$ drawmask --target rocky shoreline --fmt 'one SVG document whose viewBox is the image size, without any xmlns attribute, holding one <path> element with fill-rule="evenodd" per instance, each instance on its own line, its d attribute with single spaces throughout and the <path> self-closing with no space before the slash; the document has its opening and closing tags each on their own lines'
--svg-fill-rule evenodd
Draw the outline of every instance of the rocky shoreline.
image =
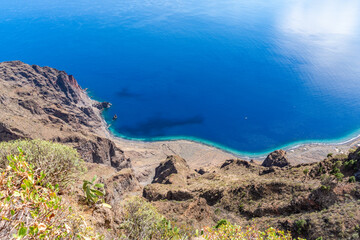
<svg viewBox="0 0 360 240">
<path fill-rule="evenodd" d="M 66 143 L 77 148 L 87 162 L 102 163 L 119 169 L 132 166 L 144 184 L 148 183 L 153 175 L 156 166 L 169 155 L 177 155 L 186 159 L 191 169 L 221 165 L 225 160 L 239 158 L 261 162 L 265 159 L 267 155 L 254 157 L 248 156 L 239 156 L 215 147 L 194 141 L 182 140 L 147 142 L 129 140 L 114 136 L 109 130 L 100 112 L 111 105 L 107 102 L 101 103 L 91 99 L 79 85 L 73 76 L 49 67 L 40 67 L 36 65 L 31 66 L 18 61 L 0 63 L 0 141 L 22 138 L 38 138 Z M 359 137 L 340 144 L 304 144 L 286 149 L 289 161 L 293 165 L 318 161 L 325 158 L 329 152 L 336 153 L 347 153 L 350 148 L 356 148 L 360 142 Z"/>
</svg>

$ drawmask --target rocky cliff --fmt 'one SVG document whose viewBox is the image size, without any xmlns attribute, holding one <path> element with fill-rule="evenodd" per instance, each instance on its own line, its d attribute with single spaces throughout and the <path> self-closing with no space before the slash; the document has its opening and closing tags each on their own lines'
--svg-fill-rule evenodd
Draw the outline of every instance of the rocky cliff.
<svg viewBox="0 0 360 240">
<path fill-rule="evenodd" d="M 106 103 L 100 103 L 90 99 L 86 93 L 78 84 L 73 76 L 53 68 L 26 64 L 18 61 L 0 63 L 0 141 L 4 141 L 25 138 L 33 139 L 37 138 L 64 143 L 75 147 L 86 161 L 96 163 L 102 163 L 115 168 L 119 170 L 130 166 L 130 160 L 125 158 L 123 151 L 111 140 L 107 136 L 106 126 L 101 117 L 101 111 L 110 104 Z"/>
</svg>

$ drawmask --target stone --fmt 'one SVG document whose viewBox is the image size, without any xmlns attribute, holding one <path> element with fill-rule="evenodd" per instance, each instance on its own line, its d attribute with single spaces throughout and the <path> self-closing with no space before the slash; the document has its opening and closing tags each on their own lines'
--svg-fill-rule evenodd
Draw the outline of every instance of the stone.
<svg viewBox="0 0 360 240">
<path fill-rule="evenodd" d="M 266 167 L 270 167 L 274 166 L 282 168 L 283 167 L 290 165 L 290 163 L 287 158 L 286 155 L 286 151 L 282 150 L 277 150 L 269 154 L 262 164 L 262 166 Z"/>
<path fill-rule="evenodd" d="M 152 183 L 171 184 L 185 184 L 186 182 L 187 176 L 190 171 L 190 169 L 186 161 L 182 158 L 178 156 L 171 155 L 166 158 L 166 160 L 161 163 L 160 164 L 155 170 L 155 175 L 153 180 Z"/>
</svg>

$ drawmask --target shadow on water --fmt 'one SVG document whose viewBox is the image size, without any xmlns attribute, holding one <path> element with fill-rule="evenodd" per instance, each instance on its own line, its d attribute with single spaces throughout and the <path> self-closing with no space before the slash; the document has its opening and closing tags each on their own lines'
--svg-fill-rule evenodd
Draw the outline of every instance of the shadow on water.
<svg viewBox="0 0 360 240">
<path fill-rule="evenodd" d="M 122 88 L 120 91 L 116 92 L 116 95 L 121 98 L 140 98 L 141 96 L 141 94 L 135 93 L 128 90 L 130 89 L 126 88 Z"/>
<path fill-rule="evenodd" d="M 156 135 L 161 134 L 162 130 L 175 127 L 187 125 L 197 124 L 201 124 L 205 121 L 204 120 L 202 116 L 195 116 L 191 117 L 182 119 L 173 119 L 158 117 L 154 117 L 143 122 L 138 124 L 134 127 L 122 127 L 123 131 L 131 135 L 140 136 L 145 134 L 146 135 Z"/>
</svg>

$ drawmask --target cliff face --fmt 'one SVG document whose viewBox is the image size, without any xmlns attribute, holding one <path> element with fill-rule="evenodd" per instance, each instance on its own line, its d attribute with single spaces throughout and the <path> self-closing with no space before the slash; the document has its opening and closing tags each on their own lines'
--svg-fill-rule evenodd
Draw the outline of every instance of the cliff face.
<svg viewBox="0 0 360 240">
<path fill-rule="evenodd" d="M 18 61 L 0 63 L 0 141 L 5 141 L 23 138 L 27 138 L 32 139 L 37 138 L 55 141 L 67 144 L 75 147 L 87 162 L 102 163 L 118 169 L 125 168 L 130 166 L 130 161 L 126 159 L 122 150 L 112 141 L 107 138 L 106 124 L 102 121 L 101 114 L 101 110 L 109 105 L 108 103 L 100 103 L 90 99 L 84 91 L 78 84 L 73 76 L 52 68 L 26 64 Z"/>
</svg>

